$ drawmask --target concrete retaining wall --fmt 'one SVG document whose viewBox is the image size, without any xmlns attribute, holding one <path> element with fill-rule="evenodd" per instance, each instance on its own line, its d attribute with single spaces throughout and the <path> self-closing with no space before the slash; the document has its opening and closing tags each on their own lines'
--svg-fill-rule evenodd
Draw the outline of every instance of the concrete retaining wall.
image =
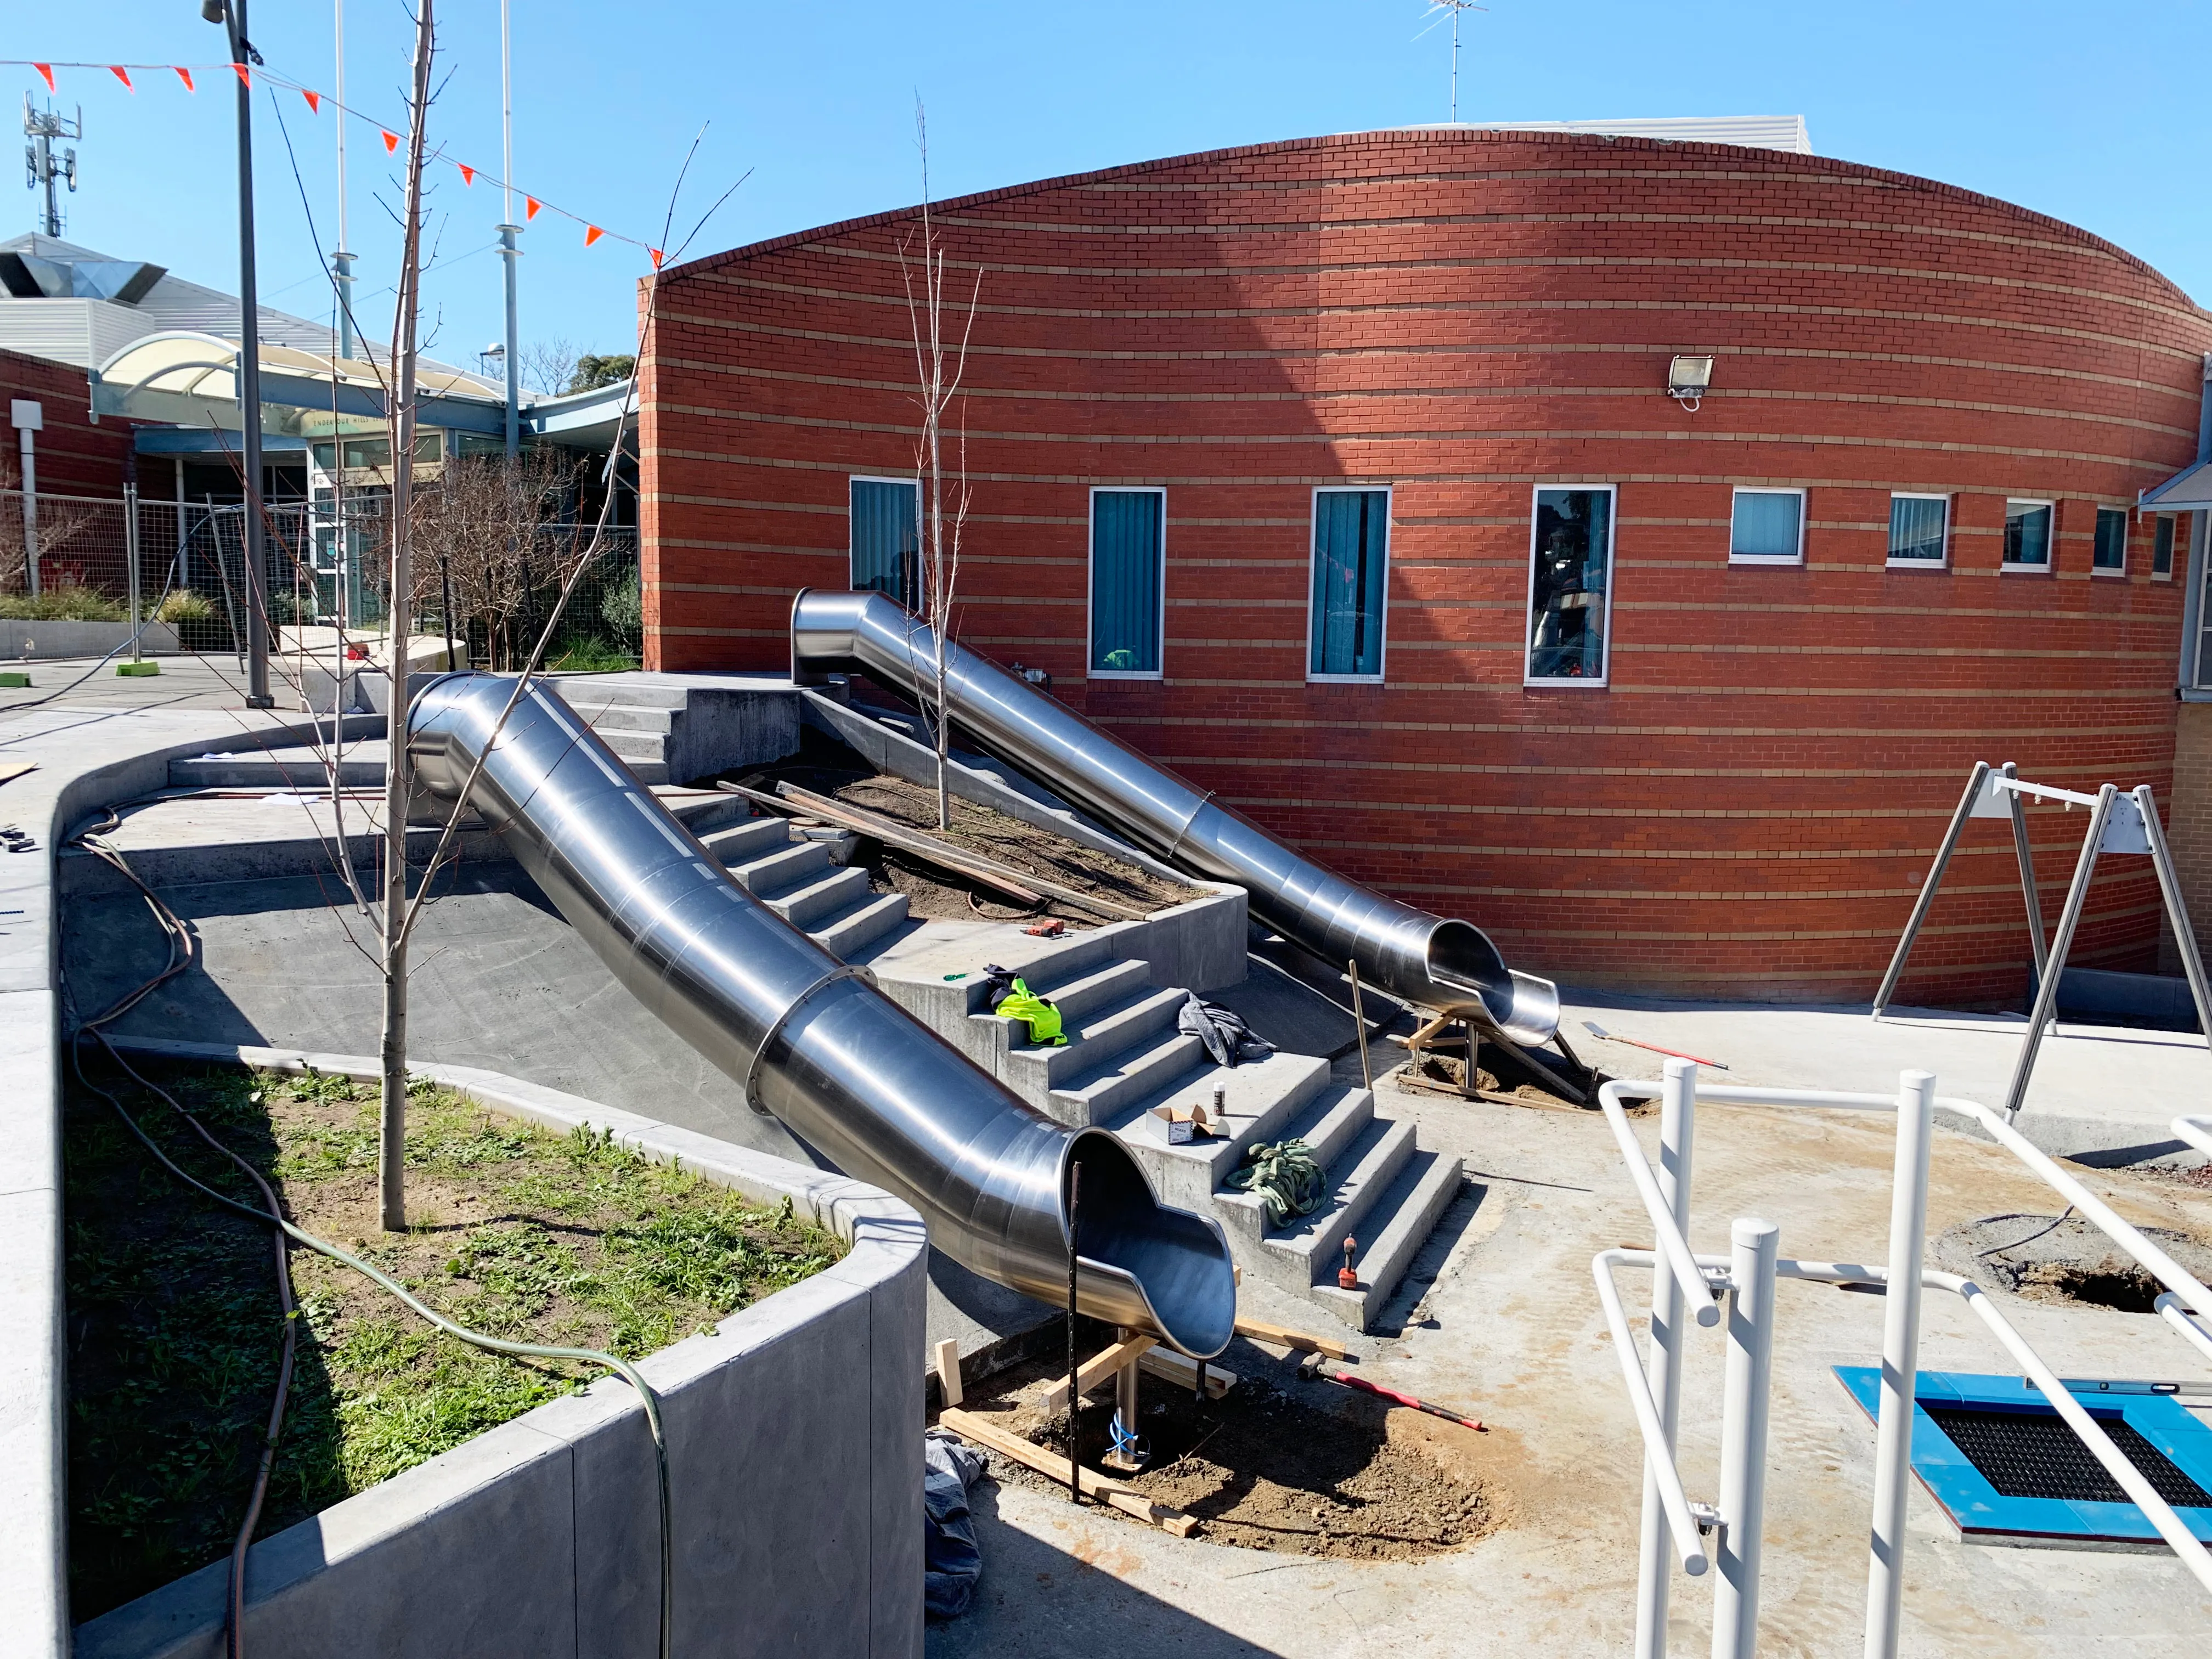
<svg viewBox="0 0 2212 1659">
<path fill-rule="evenodd" d="M 498 1110 L 562 1132 L 582 1123 L 764 1202 L 791 1196 L 798 1213 L 852 1242 L 842 1262 L 647 1359 L 640 1368 L 661 1397 L 676 1525 L 673 1649 L 678 1654 L 864 1656 L 908 1659 L 921 1653 L 924 1223 L 912 1210 L 875 1188 L 473 1067 L 419 1068 Z M 298 1659 L 373 1654 L 380 1659 L 537 1659 L 653 1654 L 658 1631 L 659 1540 L 653 1454 L 635 1395 L 613 1377 L 548 1404 L 255 1546 L 248 1556 L 248 1650 Z M 211 1659 L 221 1651 L 228 1565 L 221 1561 L 77 1629 L 76 1659 Z M 142 1042 L 143 1051 L 374 1077 L 373 1058 Z"/>
<path fill-rule="evenodd" d="M 0 619 L 0 659 L 13 660 L 100 657 L 128 647 L 132 629 L 127 621 L 86 621 Z M 176 653 L 180 647 L 174 629 L 161 623 L 147 622 L 140 642 L 144 653 Z"/>
</svg>

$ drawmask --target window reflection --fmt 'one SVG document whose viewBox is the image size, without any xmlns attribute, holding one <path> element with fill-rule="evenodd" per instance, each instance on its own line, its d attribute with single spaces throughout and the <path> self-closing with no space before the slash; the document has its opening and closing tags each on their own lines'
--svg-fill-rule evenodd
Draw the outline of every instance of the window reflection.
<svg viewBox="0 0 2212 1659">
<path fill-rule="evenodd" d="M 1611 490 L 1590 489 L 1544 489 L 1537 491 L 1528 674 L 1532 680 L 1604 678 L 1610 545 Z"/>
</svg>

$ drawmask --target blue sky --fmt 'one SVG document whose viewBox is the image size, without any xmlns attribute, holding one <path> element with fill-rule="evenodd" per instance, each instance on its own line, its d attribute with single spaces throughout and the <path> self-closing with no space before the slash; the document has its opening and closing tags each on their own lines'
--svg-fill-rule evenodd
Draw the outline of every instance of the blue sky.
<svg viewBox="0 0 2212 1659">
<path fill-rule="evenodd" d="M 937 0 L 923 5 L 768 6 L 698 0 L 514 0 L 516 180 L 623 234 L 656 241 L 677 166 L 702 122 L 712 123 L 686 190 L 683 228 L 747 167 L 753 174 L 692 248 L 694 254 L 914 201 L 920 191 L 913 104 L 928 103 L 933 187 L 939 197 L 1191 150 L 1443 118 L 1449 30 L 1425 28 L 1423 0 L 1279 0 L 1271 7 L 1133 0 L 1083 7 Z M 2172 0 L 1805 3 L 1496 0 L 1464 25 L 1461 109 L 1464 119 L 1802 112 L 1820 153 L 1935 177 L 2078 222 L 2148 260 L 2201 300 L 2212 296 L 2212 230 L 2201 178 L 2212 119 L 2191 67 L 2212 58 L 2212 7 Z M 171 76 L 142 76 L 135 97 L 106 75 L 63 72 L 61 105 L 84 105 L 81 191 L 68 205 L 71 238 L 228 289 L 236 283 L 233 95 L 216 82 L 188 97 Z M 629 349 L 641 253 L 543 215 L 525 239 L 522 334 L 606 352 Z M 209 63 L 225 55 L 194 0 L 0 1 L 11 58 Z M 496 193 L 446 170 L 434 181 L 440 264 L 425 283 L 438 355 L 462 362 L 501 331 Z M 499 167 L 497 0 L 440 0 L 443 87 L 431 134 L 459 157 Z M 261 288 L 267 303 L 319 318 L 329 307 L 286 151 L 264 91 L 255 103 Z M 349 137 L 352 232 L 365 325 L 389 332 L 397 176 L 370 129 Z M 347 9 L 349 101 L 400 121 L 411 19 L 398 0 L 352 0 Z M 254 37 L 272 69 L 328 90 L 333 45 L 331 0 L 258 0 Z M 337 230 L 331 118 L 287 93 L 283 112 L 325 248 Z M 33 223 L 27 190 L 5 225 Z M 33 70 L 19 69 L 20 89 L 45 94 Z"/>
</svg>

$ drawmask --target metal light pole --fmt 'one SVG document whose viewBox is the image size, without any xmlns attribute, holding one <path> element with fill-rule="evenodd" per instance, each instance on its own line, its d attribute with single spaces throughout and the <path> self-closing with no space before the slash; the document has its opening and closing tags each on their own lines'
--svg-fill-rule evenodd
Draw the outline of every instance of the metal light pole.
<svg viewBox="0 0 2212 1659">
<path fill-rule="evenodd" d="M 269 688 L 269 650 L 264 562 L 261 427 L 253 192 L 251 143 L 251 88 L 247 74 L 240 71 L 237 90 L 241 315 L 239 366 L 239 393 L 244 425 L 242 446 L 245 500 L 241 537 L 246 568 L 247 677 L 246 708 L 274 708 Z M 232 63 L 244 67 L 256 58 L 246 29 L 246 0 L 202 0 L 203 18 L 226 25 Z"/>
<path fill-rule="evenodd" d="M 501 0 L 503 160 L 503 221 L 498 227 L 504 271 L 505 304 L 505 453 L 511 463 L 519 456 L 519 402 L 518 264 L 520 253 L 517 239 L 522 228 L 514 223 L 513 196 L 511 57 L 509 24 L 509 0 Z"/>
<path fill-rule="evenodd" d="M 338 117 L 336 123 L 338 235 L 331 262 L 337 302 L 338 356 L 349 360 L 356 355 L 352 307 L 354 254 L 349 250 L 345 145 L 346 116 L 345 94 L 343 0 L 335 0 L 335 85 Z"/>
</svg>

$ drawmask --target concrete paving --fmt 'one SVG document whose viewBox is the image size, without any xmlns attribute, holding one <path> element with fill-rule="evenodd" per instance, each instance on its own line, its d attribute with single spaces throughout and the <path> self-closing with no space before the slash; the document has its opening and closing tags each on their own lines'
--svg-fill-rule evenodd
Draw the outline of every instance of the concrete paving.
<svg viewBox="0 0 2212 1659">
<path fill-rule="evenodd" d="M 1595 1040 L 1583 1024 L 1591 1020 L 1610 1031 L 1722 1061 L 1731 1069 L 1721 1080 L 1796 1087 L 1881 1091 L 1893 1089 L 1899 1070 L 1915 1066 L 1936 1074 L 1939 1092 L 2002 1108 L 2028 1027 L 2023 1016 L 1893 1007 L 1875 1023 L 1866 1006 L 1801 1006 L 1672 1002 L 1570 988 L 1565 1029 L 1583 1058 L 1621 1077 L 1656 1077 L 1662 1058 L 1627 1044 Z M 2127 1164 L 2186 1152 L 2166 1127 L 2177 1115 L 2203 1110 L 2212 1097 L 2212 1059 L 2202 1034 L 2061 1023 L 2042 1044 L 2018 1128 L 2046 1152 L 2092 1163 Z"/>
<path fill-rule="evenodd" d="M 1640 1491 L 1641 1445 L 1590 1278 L 1595 1251 L 1650 1236 L 1609 1132 L 1595 1114 L 1461 1103 L 1384 1084 L 1388 1110 L 1419 1118 L 1424 1140 L 1466 1157 L 1472 1200 L 1448 1220 L 1440 1278 L 1421 1292 L 1429 1318 L 1395 1338 L 1358 1339 L 1361 1375 L 1486 1419 L 1492 1431 L 1469 1443 L 1506 1522 L 1469 1550 L 1413 1564 L 1315 1559 L 1185 1540 L 1019 1486 L 985 1488 L 981 1498 L 984 1580 L 975 1611 L 929 1633 L 932 1659 L 1057 1659 L 1168 1652 L 1202 1659 L 1382 1659 L 1382 1656 L 1618 1656 L 1631 1646 Z M 1875 1431 L 1828 1369 L 1878 1355 L 1882 1302 L 1802 1284 L 1780 1291 L 1761 1652 L 1837 1656 L 1860 1650 Z M 1917 1486 L 1911 1498 L 1904 1652 L 1914 1659 L 1996 1652 L 2066 1659 L 2101 1652 L 2180 1659 L 2212 1644 L 2212 1605 L 2172 1557 L 1963 1546 Z M 1755 1212 L 1778 1224 L 1784 1255 L 1882 1259 L 1893 1146 L 1888 1122 L 1852 1114 L 1706 1108 L 1698 1119 L 1695 1248 L 1725 1250 L 1730 1218 Z M 2153 1316 L 2031 1305 L 2006 1295 L 2002 1310 L 2064 1375 L 2205 1378 L 2206 1368 Z M 1937 1133 L 1929 1232 L 2004 1210 L 2055 1213 L 2062 1205 L 1996 1147 L 1947 1130 Z M 1717 1495 L 1721 1337 L 1704 1331 L 1692 1340 L 1685 1393 L 1682 1467 L 1693 1499 Z M 2089 1173 L 2084 1177 L 2132 1219 L 2212 1235 L 2212 1194 L 2145 1175 Z M 1929 1367 L 2002 1375 L 2004 1354 L 1955 1298 L 1929 1297 L 1922 1361 Z M 1702 1651 L 1710 1637 L 1711 1580 L 1674 1580 L 1672 1650 Z M 1649 1304 L 1649 1275 L 1624 1272 L 1620 1285 L 1632 1310 Z"/>
</svg>

